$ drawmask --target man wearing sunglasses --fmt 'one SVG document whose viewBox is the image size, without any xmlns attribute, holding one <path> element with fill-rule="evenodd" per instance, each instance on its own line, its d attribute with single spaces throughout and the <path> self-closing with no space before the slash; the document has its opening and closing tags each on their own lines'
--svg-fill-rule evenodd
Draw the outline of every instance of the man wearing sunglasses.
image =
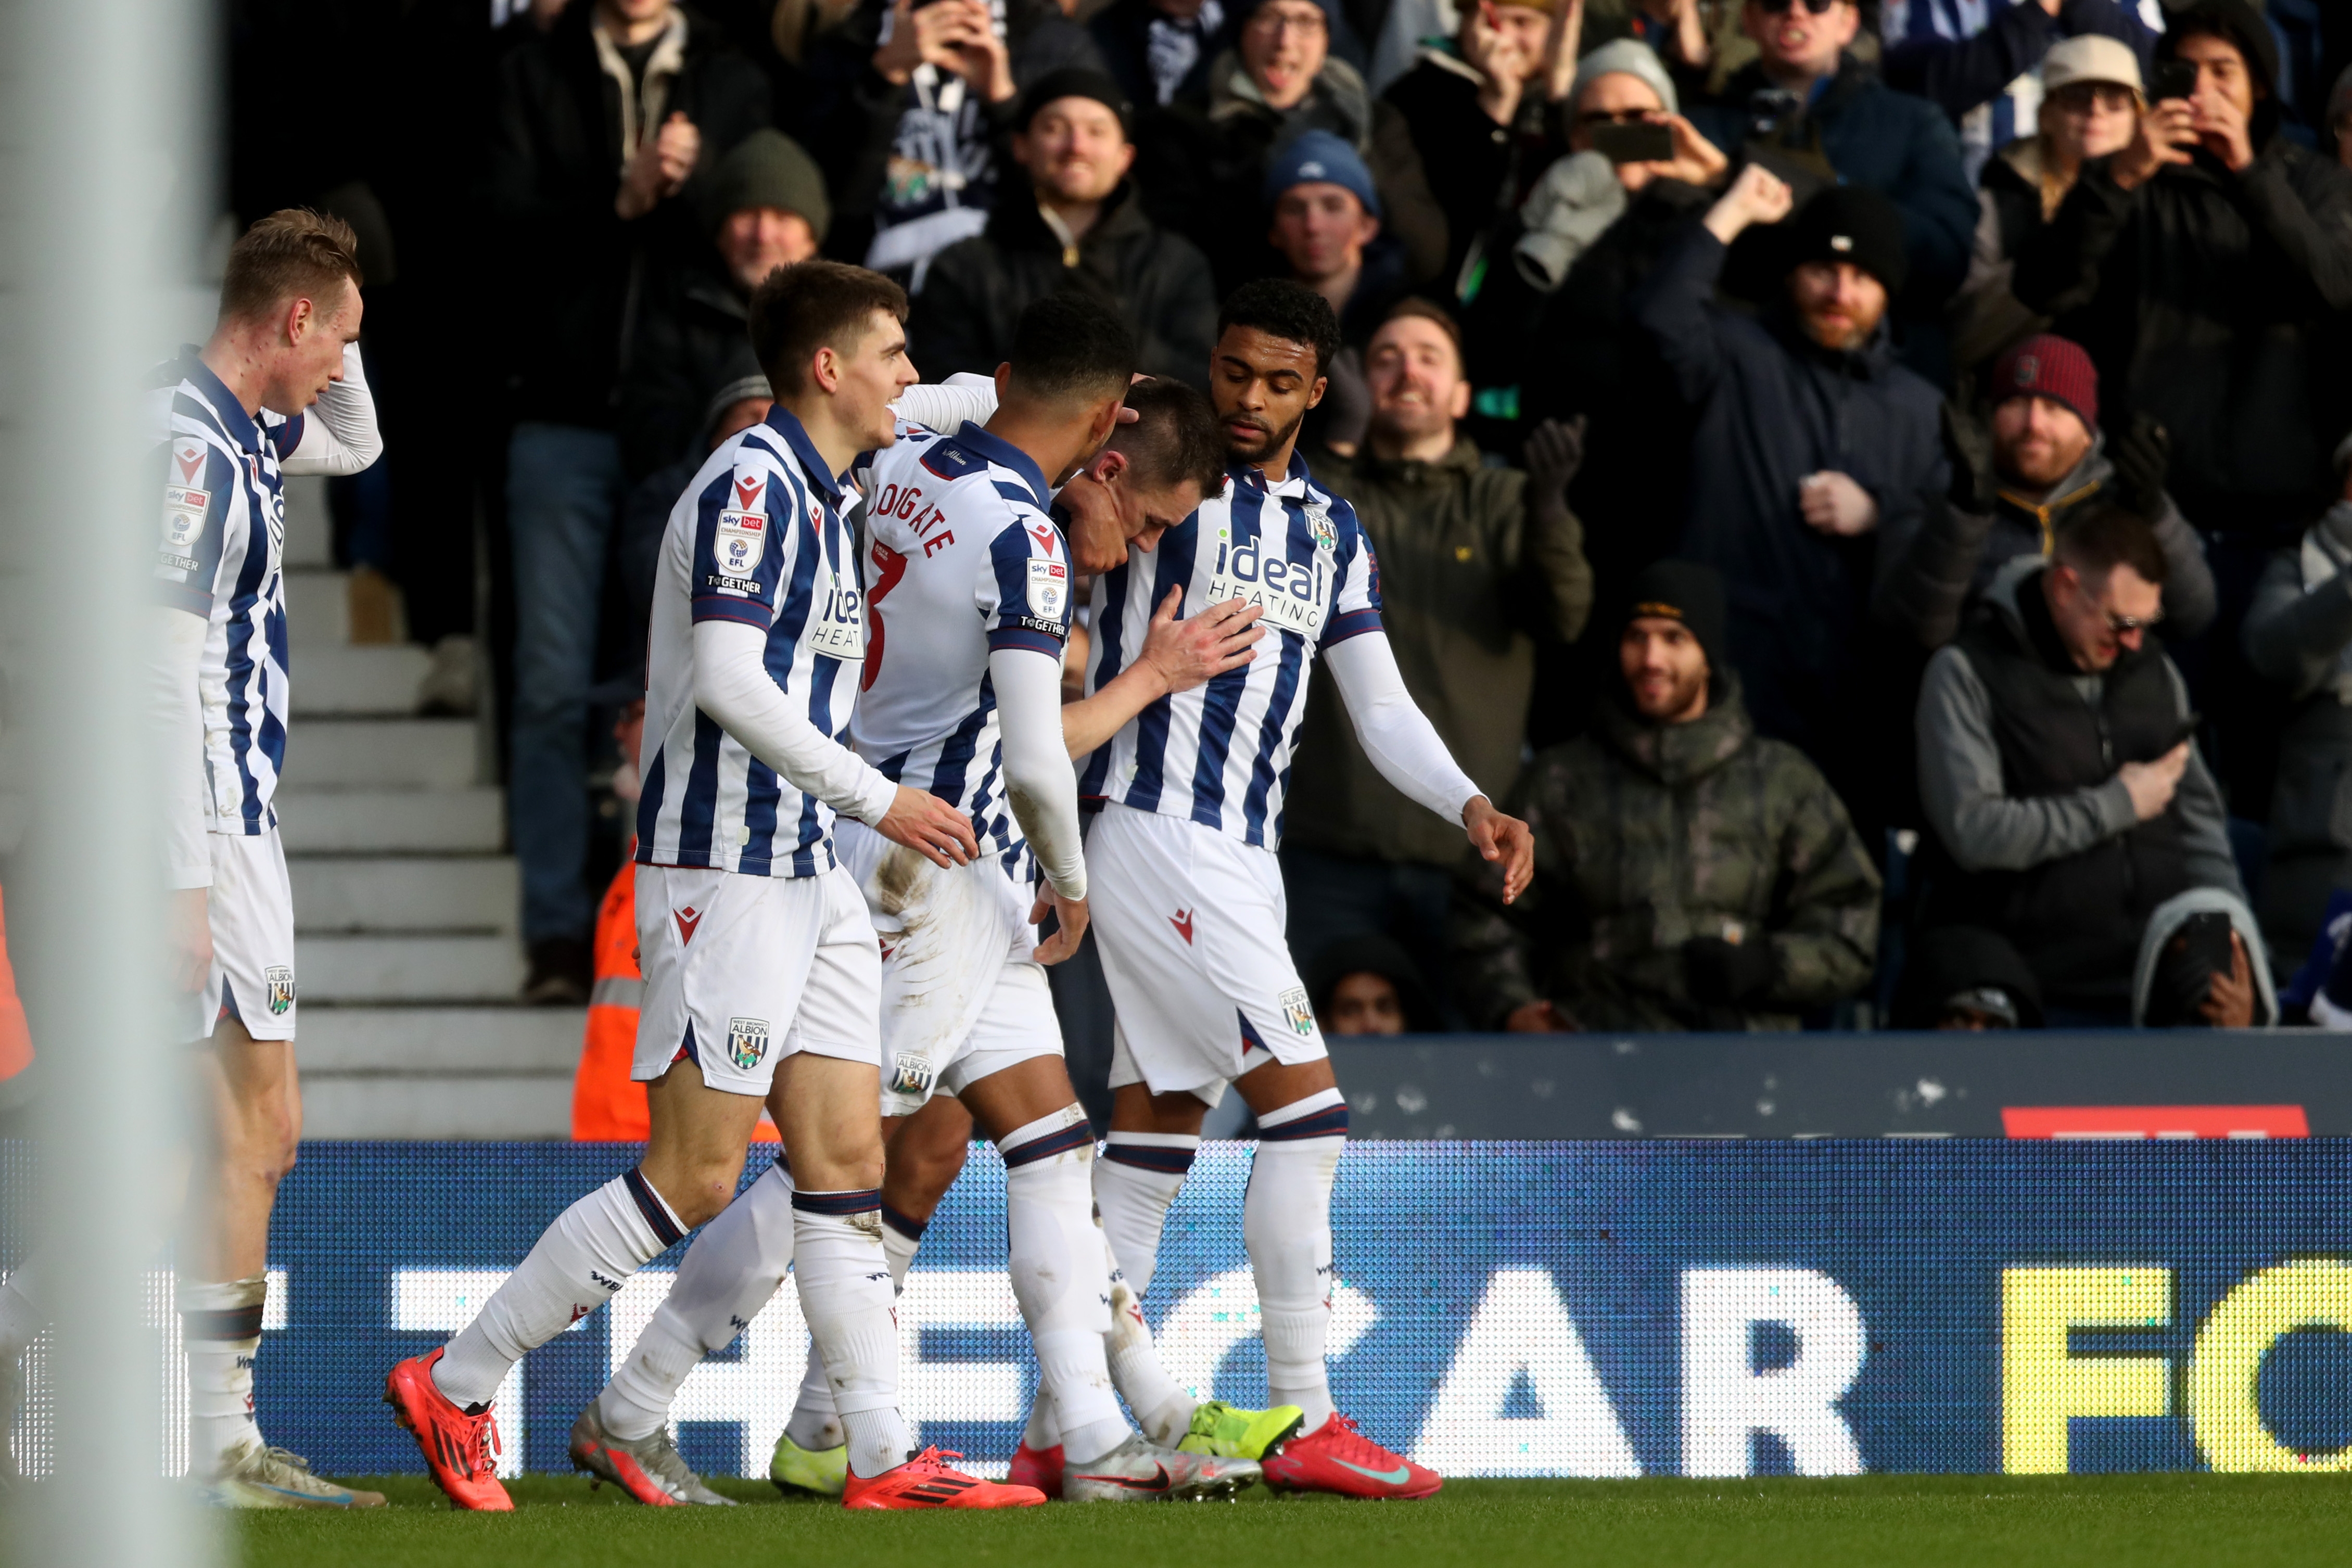
<svg viewBox="0 0 2352 1568">
<path fill-rule="evenodd" d="M 2052 1025 L 2128 1025 L 2135 964 L 2147 918 L 2174 895 L 2200 886 L 2245 898 L 2229 845 L 2220 792 L 2189 740 L 2194 721 L 2184 682 L 2150 630 L 2160 619 L 2168 563 L 2147 521 L 2116 504 L 2089 507 L 2057 537 L 2052 557 L 2022 556 L 2000 572 L 1967 628 L 1929 663 L 1916 712 L 1919 792 L 1926 821 L 1926 924 L 1978 925 L 2005 936 L 2034 970 Z"/>
<path fill-rule="evenodd" d="M 1736 160 L 1760 155 L 1786 178 L 1792 165 L 1885 195 L 1902 212 L 1909 287 L 1894 304 L 1903 361 L 1932 381 L 1941 381 L 1946 352 L 1941 308 L 1965 275 L 1979 207 L 1964 170 L 1957 134 L 1949 120 L 1927 100 L 1895 90 L 1848 51 L 1862 25 L 1854 0 L 1745 0 L 1740 26 L 1759 50 L 1757 60 L 1729 77 L 1719 97 L 1691 108 L 1689 119 L 1718 149 Z"/>
</svg>

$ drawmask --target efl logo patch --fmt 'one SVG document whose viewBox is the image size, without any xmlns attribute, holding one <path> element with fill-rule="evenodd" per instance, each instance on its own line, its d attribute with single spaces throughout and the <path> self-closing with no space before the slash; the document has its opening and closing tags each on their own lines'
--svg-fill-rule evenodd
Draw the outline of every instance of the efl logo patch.
<svg viewBox="0 0 2352 1568">
<path fill-rule="evenodd" d="M 936 1078 L 936 1069 L 929 1058 L 919 1054 L 904 1053 L 895 1055 L 889 1088 L 892 1092 L 917 1098 L 929 1097 Z"/>
<path fill-rule="evenodd" d="M 725 575 L 740 578 L 749 577 L 763 557 L 769 522 L 763 512 L 726 509 L 719 514 L 714 542 L 714 554 L 719 570 Z"/>
<path fill-rule="evenodd" d="M 768 1020 L 738 1017 L 729 1019 L 729 1047 L 730 1059 L 739 1069 L 748 1071 L 757 1067 L 764 1059 L 770 1043 L 770 1031 Z"/>
<path fill-rule="evenodd" d="M 164 486 L 161 520 L 161 553 L 164 563 L 184 571 L 195 570 L 196 563 L 193 557 L 194 545 L 201 534 L 210 498 L 209 492 L 179 486 Z"/>
<path fill-rule="evenodd" d="M 273 966 L 265 968 L 264 976 L 267 986 L 267 1005 L 273 1015 L 282 1016 L 291 1009 L 296 999 L 296 983 L 293 970 L 289 967 Z"/>
<path fill-rule="evenodd" d="M 1285 1020 L 1295 1033 L 1304 1038 L 1311 1037 L 1315 1032 L 1316 1025 L 1307 991 L 1302 988 L 1294 988 L 1281 994 L 1278 1000 Z"/>
<path fill-rule="evenodd" d="M 1059 560 L 1032 558 L 1027 560 L 1026 600 L 1032 613 L 1040 619 L 1059 623 L 1065 619 L 1069 602 L 1069 572 L 1066 564 Z"/>
</svg>

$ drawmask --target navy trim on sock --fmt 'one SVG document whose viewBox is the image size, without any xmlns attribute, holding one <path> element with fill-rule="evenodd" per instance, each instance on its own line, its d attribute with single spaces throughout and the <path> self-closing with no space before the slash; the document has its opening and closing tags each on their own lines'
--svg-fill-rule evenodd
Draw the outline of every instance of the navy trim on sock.
<svg viewBox="0 0 2352 1568">
<path fill-rule="evenodd" d="M 189 1340 L 229 1342 L 257 1338 L 263 1332 L 264 1306 L 257 1302 L 251 1306 L 218 1310 L 182 1309 L 181 1313 L 184 1338 Z"/>
<path fill-rule="evenodd" d="M 927 1227 L 927 1222 L 908 1217 L 884 1201 L 879 1206 L 881 1221 L 910 1241 L 919 1241 Z"/>
<path fill-rule="evenodd" d="M 675 1223 L 667 1207 L 638 1167 L 631 1167 L 624 1176 L 631 1196 L 651 1228 L 666 1247 L 683 1239 L 686 1232 Z"/>
<path fill-rule="evenodd" d="M 877 1211 L 881 1207 L 878 1188 L 833 1192 L 810 1192 L 795 1189 L 793 1197 L 793 1207 L 797 1210 L 829 1216 L 847 1216 Z"/>
<path fill-rule="evenodd" d="M 1062 1130 L 1038 1137 L 1010 1150 L 1002 1151 L 1003 1160 L 1007 1169 L 1017 1168 L 1040 1160 L 1093 1145 L 1095 1135 L 1089 1124 L 1082 1121 Z"/>
<path fill-rule="evenodd" d="M 1261 1124 L 1259 1134 L 1260 1142 L 1292 1141 L 1336 1135 L 1345 1135 L 1349 1127 L 1349 1112 L 1344 1103 L 1270 1128 Z"/>
<path fill-rule="evenodd" d="M 1114 1135 L 1103 1156 L 1108 1160 L 1162 1174 L 1184 1175 L 1189 1173 L 1197 1157 L 1197 1147 L 1137 1145 L 1118 1142 Z"/>
</svg>

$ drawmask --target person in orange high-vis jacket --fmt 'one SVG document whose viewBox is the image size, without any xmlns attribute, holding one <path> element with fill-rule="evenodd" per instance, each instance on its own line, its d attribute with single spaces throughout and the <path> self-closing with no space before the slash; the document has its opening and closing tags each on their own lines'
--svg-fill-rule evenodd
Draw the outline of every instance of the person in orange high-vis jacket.
<svg viewBox="0 0 2352 1568">
<path fill-rule="evenodd" d="M 634 843 L 600 904 L 593 942 L 593 981 L 587 1015 L 584 1046 L 575 1075 L 571 1136 L 576 1141 L 645 1142 L 649 1129 L 646 1085 L 632 1080 L 631 1071 L 643 988 L 634 915 Z M 632 806 L 637 795 L 635 764 L 643 728 L 644 703 L 640 696 L 624 706 L 614 730 L 624 761 L 612 784 L 615 796 Z M 779 1134 L 764 1115 L 754 1134 L 755 1140 L 778 1141 Z"/>
<path fill-rule="evenodd" d="M 26 1015 L 16 989 L 13 968 L 5 946 L 5 913 L 0 913 L 0 1082 L 14 1077 L 30 1064 L 35 1056 Z"/>
</svg>

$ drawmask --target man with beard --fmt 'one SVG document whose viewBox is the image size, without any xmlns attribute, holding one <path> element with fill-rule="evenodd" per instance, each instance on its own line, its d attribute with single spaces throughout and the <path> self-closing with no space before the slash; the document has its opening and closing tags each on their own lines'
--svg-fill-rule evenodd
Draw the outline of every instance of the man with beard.
<svg viewBox="0 0 2352 1568">
<path fill-rule="evenodd" d="M 1779 224 L 1793 204 L 1789 185 L 1752 163 L 1680 243 L 1668 251 L 1632 305 L 1635 319 L 1654 340 L 1694 421 L 1681 557 L 1716 566 L 1729 586 L 1725 653 L 1741 676 L 1758 731 L 1798 745 L 1818 762 L 1865 826 L 1875 821 L 1878 758 L 1853 715 L 1874 697 L 1861 646 L 1881 530 L 1907 538 L 1925 497 L 1946 486 L 1936 389 L 1895 362 L 1885 314 L 1906 278 L 1903 218 L 1886 198 L 1851 185 L 1815 195 L 1780 235 L 1782 295 L 1754 317 L 1717 304 L 1714 292 L 1731 243 L 1753 224 Z"/>
</svg>

